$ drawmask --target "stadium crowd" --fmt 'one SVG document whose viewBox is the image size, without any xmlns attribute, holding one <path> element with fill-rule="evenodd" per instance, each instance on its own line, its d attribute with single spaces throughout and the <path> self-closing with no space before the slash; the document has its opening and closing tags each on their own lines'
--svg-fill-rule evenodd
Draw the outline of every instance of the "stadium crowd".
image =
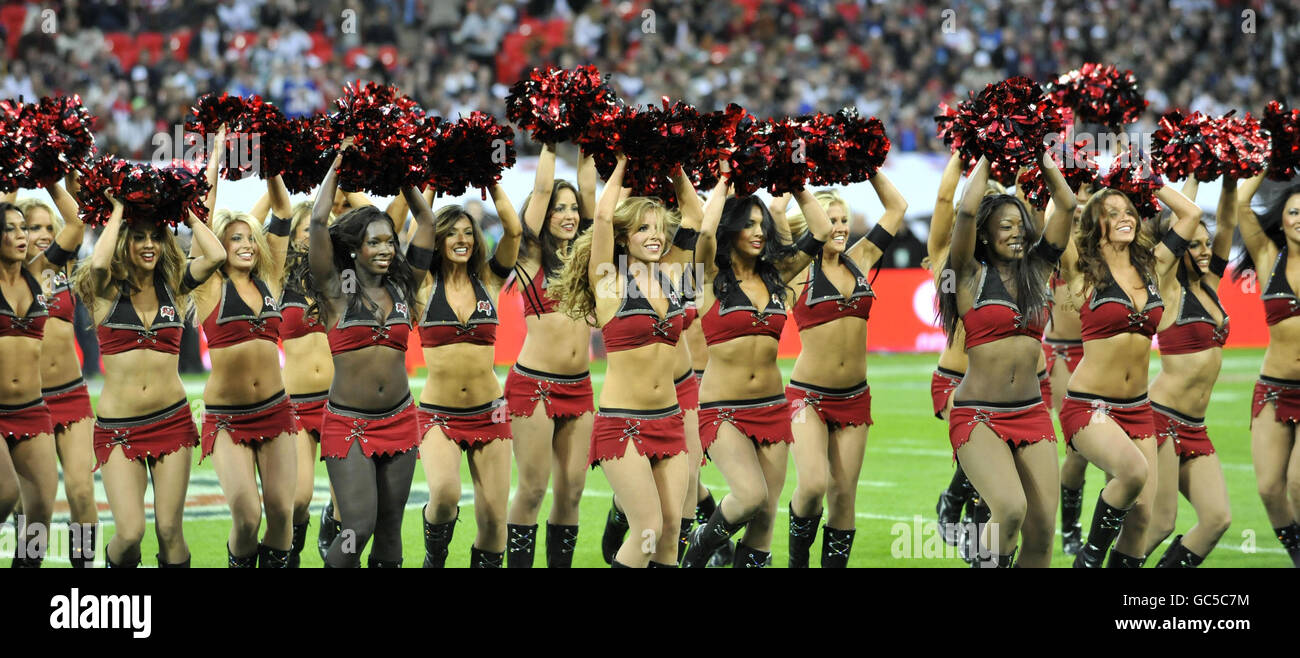
<svg viewBox="0 0 1300 658">
<path fill-rule="evenodd" d="M 918 3 L 904 9 L 870 1 L 792 0 L 671 1 L 547 0 L 371 0 L 68 0 L 64 2 L 10 3 L 0 10 L 0 41 L 8 50 L 0 62 L 0 98 L 81 93 L 91 111 L 104 118 L 100 148 L 124 156 L 147 157 L 154 134 L 173 132 L 195 98 L 210 91 L 264 95 L 295 117 L 326 109 L 344 81 L 361 77 L 396 84 L 428 108 L 449 117 L 478 108 L 503 117 L 507 86 L 534 65 L 596 63 L 628 102 L 655 103 L 664 95 L 711 109 L 736 101 L 759 115 L 795 114 L 849 104 L 883 119 L 899 151 L 942 152 L 931 118 L 939 102 L 953 102 L 967 91 L 1020 73 L 1044 81 L 1085 61 L 1107 61 L 1134 71 L 1152 103 L 1141 131 L 1166 108 L 1177 106 L 1218 114 L 1235 107 L 1259 112 L 1268 99 L 1294 97 L 1300 51 L 1300 10 L 1293 2 L 1204 0 L 1117 0 L 1014 2 L 991 0 Z M 1265 95 L 1260 80 L 1276 81 Z M 1226 33 L 1236 23 L 1242 34 Z"/>
</svg>

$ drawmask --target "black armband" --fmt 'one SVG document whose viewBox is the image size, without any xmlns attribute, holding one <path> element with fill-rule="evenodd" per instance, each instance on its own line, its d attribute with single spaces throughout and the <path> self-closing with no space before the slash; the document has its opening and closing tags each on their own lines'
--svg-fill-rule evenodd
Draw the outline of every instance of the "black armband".
<svg viewBox="0 0 1300 658">
<path fill-rule="evenodd" d="M 1212 254 L 1209 266 L 1209 271 L 1216 276 L 1223 277 L 1226 271 L 1228 261 L 1216 254 Z"/>
<path fill-rule="evenodd" d="M 192 270 L 192 260 L 187 265 L 181 282 L 182 292 L 187 292 L 195 290 L 201 286 L 202 282 L 198 281 L 193 275 Z"/>
<path fill-rule="evenodd" d="M 1059 262 L 1066 248 L 1056 246 L 1052 244 L 1045 238 L 1040 238 L 1031 251 L 1038 257 L 1054 265 Z"/>
<path fill-rule="evenodd" d="M 882 254 L 886 251 L 894 239 L 896 237 L 878 223 L 867 234 L 866 238 L 879 249 Z"/>
<path fill-rule="evenodd" d="M 1189 241 L 1178 234 L 1174 230 L 1170 230 L 1164 237 L 1161 242 L 1164 245 L 1172 252 L 1175 258 L 1180 258 L 1189 245 Z"/>
<path fill-rule="evenodd" d="M 489 260 L 488 263 L 489 270 L 497 277 L 504 280 L 513 272 L 513 268 L 504 266 L 498 262 L 494 254 Z"/>
<path fill-rule="evenodd" d="M 820 253 L 826 241 L 817 239 L 811 232 L 804 232 L 795 242 L 795 247 L 800 251 L 814 257 Z"/>
<path fill-rule="evenodd" d="M 75 257 L 76 251 L 67 251 L 55 240 L 44 252 L 45 259 L 52 265 L 62 267 Z"/>
<path fill-rule="evenodd" d="M 422 248 L 412 244 L 407 247 L 406 257 L 409 264 L 416 269 L 428 271 L 432 266 L 435 254 L 433 250 Z"/>
<path fill-rule="evenodd" d="M 283 237 L 290 235 L 292 220 L 278 217 L 273 214 L 269 222 L 268 222 L 266 230 L 268 234 Z"/>
<path fill-rule="evenodd" d="M 672 244 L 677 247 L 686 250 L 694 250 L 699 236 L 699 232 L 695 229 L 680 227 L 676 232 L 673 238 Z"/>
</svg>

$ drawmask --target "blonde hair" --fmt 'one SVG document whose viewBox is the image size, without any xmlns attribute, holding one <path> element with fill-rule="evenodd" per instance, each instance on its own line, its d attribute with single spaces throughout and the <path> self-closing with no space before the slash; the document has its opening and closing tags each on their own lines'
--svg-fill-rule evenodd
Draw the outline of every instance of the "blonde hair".
<svg viewBox="0 0 1300 658">
<path fill-rule="evenodd" d="M 309 221 L 314 204 L 312 200 L 303 200 L 293 205 L 290 216 L 291 222 L 290 231 L 289 235 L 291 240 L 297 233 L 301 225 L 305 221 Z M 333 215 L 329 220 L 333 221 Z"/>
<path fill-rule="evenodd" d="M 850 205 L 836 190 L 828 189 L 815 192 L 814 197 L 823 210 L 829 215 L 830 206 L 838 204 L 843 208 L 851 223 L 852 220 L 852 211 Z M 793 241 L 807 231 L 807 222 L 801 210 L 787 214 L 787 223 L 791 232 L 790 236 Z"/>
<path fill-rule="evenodd" d="M 96 288 L 96 279 L 90 259 L 82 260 L 73 273 L 71 284 L 76 296 L 83 300 L 92 300 L 102 297 L 104 293 L 125 284 L 132 294 L 138 291 L 131 279 L 134 269 L 129 257 L 129 242 L 133 233 L 138 231 L 149 232 L 157 231 L 162 237 L 157 241 L 159 258 L 153 276 L 160 275 L 175 297 L 174 301 L 180 317 L 185 322 L 189 322 L 192 309 L 191 294 L 181 294 L 182 282 L 186 266 L 186 258 L 174 234 L 165 226 L 153 223 L 136 225 L 124 222 L 119 232 L 108 274 L 109 280 L 102 290 Z"/>
<path fill-rule="evenodd" d="M 570 252 L 563 257 L 563 266 L 559 275 L 549 283 L 547 294 L 559 302 L 559 311 L 573 318 L 590 320 L 596 310 L 596 298 L 594 289 L 588 275 L 591 258 L 593 230 L 586 230 L 574 240 Z M 615 243 L 614 256 L 616 267 L 619 257 L 627 254 L 626 245 L 619 245 L 618 240 L 626 237 L 635 230 L 647 212 L 657 212 L 661 218 L 660 232 L 667 247 L 667 231 L 670 213 L 659 199 L 651 197 L 630 197 L 620 202 L 614 213 L 612 220 Z"/>
<path fill-rule="evenodd" d="M 51 205 L 40 199 L 32 197 L 26 197 L 15 202 L 14 204 L 30 222 L 32 210 L 39 209 L 46 211 L 49 215 L 56 234 L 64 228 L 65 223 L 61 214 L 57 212 Z"/>
<path fill-rule="evenodd" d="M 273 271 L 273 264 L 268 243 L 261 224 L 250 214 L 246 212 L 223 209 L 216 210 L 212 219 L 212 230 L 217 239 L 222 242 L 224 247 L 227 232 L 232 228 L 234 224 L 242 222 L 249 228 L 251 238 L 258 250 L 250 273 L 250 277 L 265 280 Z M 229 265 L 230 259 L 222 268 L 223 273 Z"/>
</svg>

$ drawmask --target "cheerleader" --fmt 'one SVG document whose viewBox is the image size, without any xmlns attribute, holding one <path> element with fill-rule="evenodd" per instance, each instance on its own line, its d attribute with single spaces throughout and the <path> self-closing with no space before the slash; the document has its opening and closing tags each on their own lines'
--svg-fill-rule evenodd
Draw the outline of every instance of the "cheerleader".
<svg viewBox="0 0 1300 658">
<path fill-rule="evenodd" d="M 1292 250 L 1300 252 L 1300 183 L 1285 187 L 1260 217 L 1249 207 L 1264 174 L 1244 182 L 1238 198 L 1237 215 L 1246 252 L 1234 270 L 1236 278 L 1259 267 L 1269 268 L 1259 279 L 1270 338 L 1254 393 L 1251 416 L 1252 454 L 1259 493 L 1276 534 L 1295 566 L 1300 568 L 1300 443 L 1297 439 L 1297 428 L 1300 424 L 1300 319 L 1300 296 L 1300 258 L 1289 258 Z"/>
<path fill-rule="evenodd" d="M 282 317 L 275 300 L 282 295 L 281 284 L 289 240 L 291 205 L 284 184 L 278 176 L 266 180 L 273 218 L 264 234 L 261 222 L 249 214 L 222 209 L 213 215 L 211 228 L 224 247 L 228 258 L 218 274 L 194 289 L 194 301 L 209 348 L 211 370 L 205 386 L 200 462 L 210 456 L 233 517 L 227 544 L 229 568 L 288 568 L 293 538 L 293 496 L 297 477 L 296 426 L 279 367 L 278 342 Z M 258 539 L 264 506 L 266 514 L 266 535 L 261 543 Z M 215 198 L 218 181 L 213 177 L 209 194 Z"/>
<path fill-rule="evenodd" d="M 4 439 L 0 454 L 0 522 L 5 522 L 19 500 L 23 508 L 17 538 L 27 549 L 15 552 L 11 567 L 38 568 L 43 563 L 58 482 L 55 442 L 50 412 L 41 395 L 42 371 L 31 366 L 40 361 L 44 329 L 49 315 L 40 282 L 28 270 L 29 265 L 26 220 L 21 210 L 9 202 L 0 202 L 0 320 L 0 373 L 6 384 L 0 392 L 0 434 Z M 60 250 L 75 251 L 69 235 L 60 232 L 65 245 L 58 249 L 51 248 L 34 259 L 45 268 L 53 267 L 51 256 L 58 261 Z"/>
<path fill-rule="evenodd" d="M 657 267 L 667 256 L 667 211 L 657 199 L 633 196 L 619 203 L 626 160 L 621 154 L 597 205 L 593 229 L 578 238 L 555 287 L 563 312 L 572 319 L 594 316 L 606 345 L 608 364 L 589 449 L 588 463 L 602 468 L 624 510 L 631 530 L 611 562 L 611 567 L 676 567 L 679 522 L 685 502 L 690 458 L 687 449 L 682 414 L 673 380 L 677 344 L 684 324 L 684 307 L 671 279 Z"/>
<path fill-rule="evenodd" d="M 831 223 L 830 239 L 816 256 L 795 288 L 799 293 L 792 310 L 803 344 L 785 394 L 794 411 L 791 423 L 795 440 L 793 450 L 798 479 L 790 503 L 789 568 L 809 567 L 809 551 L 816 537 L 824 495 L 829 505 L 821 552 L 821 567 L 846 567 L 854 540 L 858 481 L 870 424 L 870 391 L 866 378 L 867 322 L 875 295 L 864 273 L 878 263 L 902 224 L 908 203 L 880 171 L 870 181 L 886 210 L 868 235 L 851 246 L 847 245 L 851 216 L 847 202 L 832 190 L 813 195 Z M 781 206 L 777 219 L 780 228 L 785 208 Z M 804 224 L 802 217 L 790 224 Z"/>
<path fill-rule="evenodd" d="M 1236 222 L 1235 180 L 1225 175 L 1216 218 L 1216 230 L 1213 242 L 1204 221 L 1198 223 L 1186 251 L 1176 267 L 1176 276 L 1163 279 L 1161 293 L 1166 308 L 1157 331 L 1162 370 L 1149 386 L 1158 446 L 1158 470 L 1156 498 L 1144 549 L 1149 556 L 1174 530 L 1180 489 L 1196 511 L 1197 523 L 1184 535 L 1177 535 L 1156 566 L 1161 567 L 1198 567 L 1230 525 L 1230 509 L 1222 469 L 1206 431 L 1204 415 L 1222 364 L 1222 349 L 1228 335 L 1228 317 L 1215 292 L 1226 268 Z M 1183 187 L 1185 196 L 1195 200 L 1195 178 Z M 1172 215 L 1163 219 L 1158 239 L 1169 231 Z"/>
<path fill-rule="evenodd" d="M 550 282 L 562 267 L 561 258 L 589 219 L 595 203 L 596 172 L 593 158 L 584 155 L 578 169 L 578 188 L 566 181 L 554 179 L 555 145 L 547 144 L 540 156 L 533 190 L 520 211 L 523 220 L 524 240 L 514 270 L 523 295 L 526 335 L 515 365 L 507 375 L 504 392 L 512 420 L 513 448 L 518 471 L 516 491 L 508 511 L 508 567 L 531 567 L 535 550 L 538 514 L 554 469 L 546 537 L 547 566 L 561 568 L 571 566 L 578 534 L 579 506 L 586 479 L 586 453 L 592 427 L 594 407 L 589 373 L 591 332 L 586 323 L 555 312 L 557 300 L 546 292 Z"/>
<path fill-rule="evenodd" d="M 1129 199 L 1117 189 L 1095 191 L 1083 208 L 1078 235 L 1062 260 L 1060 271 L 1071 291 L 1085 300 L 1080 310 L 1084 356 L 1069 381 L 1059 417 L 1067 444 L 1112 478 L 1100 493 L 1088 538 L 1075 557 L 1074 567 L 1099 568 L 1110 549 L 1109 567 L 1140 567 L 1146 559 L 1146 532 L 1157 487 L 1157 459 L 1156 432 L 1147 395 L 1147 377 L 1151 338 L 1162 320 L 1163 308 L 1160 286 L 1172 277 L 1200 217 L 1199 207 L 1167 184 L 1155 194 L 1176 216 L 1162 243 L 1154 243 Z"/>
<path fill-rule="evenodd" d="M 373 534 L 375 544 L 367 560 L 370 567 L 393 568 L 402 566 L 401 523 L 412 480 L 420 437 L 405 368 L 405 353 L 414 315 L 410 305 L 426 272 L 408 263 L 398 250 L 397 231 L 390 217 L 373 206 L 357 206 L 329 225 L 330 204 L 337 190 L 337 168 L 352 139 L 346 138 L 318 193 L 310 221 L 308 271 L 301 274 L 302 289 L 314 302 L 307 312 L 325 325 L 335 371 L 321 423 L 321 457 L 326 463 L 344 529 L 336 536 L 326 555 L 325 567 L 360 567 L 360 553 Z M 432 247 L 432 225 L 428 213 L 416 213 L 420 226 L 411 244 L 424 249 Z M 409 203 L 420 194 L 410 187 L 402 189 Z"/>
<path fill-rule="evenodd" d="M 1019 565 L 1029 567 L 1049 567 L 1054 533 L 1058 472 L 1054 429 L 1035 373 L 1042 354 L 1040 344 L 1046 316 L 1048 274 L 1055 267 L 1067 243 L 1075 198 L 1050 156 L 1044 154 L 1042 168 L 1054 205 L 1041 236 L 1028 208 L 1015 195 L 982 195 L 989 173 L 989 162 L 981 157 L 959 206 L 946 267 L 956 278 L 953 286 L 940 291 L 940 309 L 947 335 L 953 336 L 960 318 L 970 367 L 953 394 L 953 405 L 949 413 L 950 439 L 954 452 L 991 513 L 979 542 L 998 551 L 990 561 L 976 562 L 980 566 L 1012 567 L 1020 541 L 1024 544 Z"/>
<path fill-rule="evenodd" d="M 826 214 L 811 192 L 800 190 L 796 196 L 810 229 L 796 246 L 783 240 L 767 207 L 755 196 L 730 198 L 717 210 L 726 194 L 728 176 L 725 172 L 709 200 L 695 253 L 696 262 L 704 264 L 699 300 L 707 312 L 700 316 L 709 350 L 709 364 L 700 387 L 700 422 L 702 447 L 726 477 L 730 490 L 706 523 L 693 531 L 682 567 L 703 568 L 713 552 L 746 525 L 746 535 L 736 548 L 733 566 L 749 568 L 764 567 L 768 562 L 776 507 L 785 478 L 791 435 L 789 405 L 783 392 L 782 377 L 776 362 L 778 340 L 785 322 L 787 284 L 820 253 L 832 229 Z"/>
<path fill-rule="evenodd" d="M 75 173 L 66 178 L 66 189 L 53 180 L 45 186 L 58 210 L 36 198 L 24 198 L 15 203 L 26 219 L 26 235 L 30 253 L 38 254 L 27 262 L 27 271 L 41 282 L 44 304 L 48 312 L 41 349 L 42 396 L 50 412 L 57 455 L 63 469 L 63 481 L 72 523 L 78 530 L 71 538 L 69 559 L 74 569 L 93 566 L 98 524 L 93 481 L 94 455 L 92 442 L 93 412 L 77 354 L 74 328 L 75 303 L 69 287 L 69 274 L 84 233 L 75 198 L 78 187 Z"/>
<path fill-rule="evenodd" d="M 428 372 L 417 412 L 422 439 L 420 455 L 430 493 L 430 502 L 424 509 L 425 552 L 424 567 L 444 567 L 459 512 L 461 452 L 465 453 L 473 481 L 477 535 L 471 549 L 470 567 L 501 567 L 507 542 L 505 523 L 510 484 L 511 430 L 501 386 L 493 369 L 498 293 L 514 267 L 522 234 L 521 224 L 502 187 L 497 183 L 490 190 L 505 232 L 490 259 L 481 229 L 460 205 L 446 206 L 433 213 L 420 195 L 410 195 L 416 217 L 430 217 L 433 227 L 432 249 L 413 243 L 408 253 L 413 267 L 429 273 L 430 283 L 423 314 L 418 326 Z"/>
<path fill-rule="evenodd" d="M 73 293 L 86 305 L 95 323 L 103 362 L 104 385 L 98 403 L 94 433 L 95 467 L 104 469 L 102 477 L 116 531 L 106 548 L 106 566 L 114 568 L 135 568 L 140 562 L 140 545 L 145 529 L 145 485 L 152 483 L 159 567 L 190 567 L 190 552 L 183 536 L 183 512 L 190 473 L 192 448 L 200 443 L 178 370 L 182 328 L 192 309 L 190 294 L 222 266 L 227 258 L 222 242 L 190 212 L 183 219 L 192 233 L 191 259 L 188 264 L 171 231 L 159 224 L 127 221 L 122 203 L 110 195 L 113 211 L 93 250 L 90 261 L 79 266 L 73 276 Z M 208 168 L 209 181 L 216 176 L 219 157 L 214 153 Z"/>
</svg>

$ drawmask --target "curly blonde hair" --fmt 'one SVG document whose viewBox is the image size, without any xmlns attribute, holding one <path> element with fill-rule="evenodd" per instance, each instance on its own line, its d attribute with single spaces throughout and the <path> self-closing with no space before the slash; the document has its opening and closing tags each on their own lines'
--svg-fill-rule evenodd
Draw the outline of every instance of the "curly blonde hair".
<svg viewBox="0 0 1300 658">
<path fill-rule="evenodd" d="M 546 293 L 559 302 L 558 310 L 572 318 L 585 320 L 592 324 L 596 306 L 596 294 L 588 275 L 591 258 L 593 229 L 584 232 L 573 241 L 571 250 L 563 258 L 563 266 L 558 277 L 551 281 Z M 659 199 L 650 197 L 629 197 L 621 202 L 615 210 L 612 220 L 615 243 L 614 254 L 615 263 L 628 253 L 626 245 L 618 243 L 635 230 L 647 213 L 654 212 L 661 216 L 660 232 L 666 248 L 669 218 L 669 211 Z"/>
<path fill-rule="evenodd" d="M 1105 188 L 1093 193 L 1083 208 L 1075 236 L 1078 252 L 1076 268 L 1084 277 L 1085 287 L 1099 288 L 1107 285 L 1114 279 L 1101 253 L 1104 223 L 1101 219 L 1105 200 L 1111 197 L 1120 197 L 1136 217 L 1140 217 L 1129 197 L 1117 189 Z M 1139 220 L 1137 237 L 1128 246 L 1129 260 L 1147 283 L 1155 283 L 1155 260 L 1154 251 L 1155 241 L 1149 221 Z"/>
<path fill-rule="evenodd" d="M 257 252 L 250 275 L 253 278 L 265 280 L 267 276 L 274 273 L 270 250 L 262 225 L 248 212 L 234 211 L 225 208 L 215 211 L 212 220 L 212 231 L 219 241 L 224 245 L 228 232 L 238 223 L 243 223 L 248 227 L 252 241 L 257 248 Z M 229 261 L 220 269 L 224 273 L 229 265 Z"/>
<path fill-rule="evenodd" d="M 829 214 L 830 206 L 839 204 L 852 222 L 852 209 L 846 200 L 835 190 L 828 189 L 815 192 L 814 197 L 823 210 Z M 807 229 L 807 222 L 801 209 L 787 214 L 787 223 L 790 229 L 792 240 L 797 240 Z"/>
<path fill-rule="evenodd" d="M 161 274 L 163 280 L 175 296 L 174 300 L 180 317 L 189 323 L 193 309 L 191 295 L 180 292 L 187 263 L 186 258 L 174 234 L 161 224 L 151 223 L 124 223 L 117 239 L 109 272 L 109 280 L 102 291 L 96 288 L 96 281 L 90 259 L 83 260 L 73 273 L 71 284 L 76 296 L 82 300 L 93 300 L 101 297 L 101 292 L 107 292 L 125 286 L 132 295 L 139 290 L 133 282 L 133 275 L 138 274 L 129 257 L 129 242 L 133 234 L 153 232 L 159 245 L 158 252 L 159 257 L 154 272 L 155 276 Z"/>
<path fill-rule="evenodd" d="M 32 197 L 28 197 L 16 201 L 14 205 L 22 212 L 24 216 L 30 220 L 31 216 L 32 210 L 39 209 L 46 211 L 49 215 L 56 234 L 64 228 L 65 224 L 62 215 L 55 210 L 51 205 L 40 199 Z"/>
</svg>

